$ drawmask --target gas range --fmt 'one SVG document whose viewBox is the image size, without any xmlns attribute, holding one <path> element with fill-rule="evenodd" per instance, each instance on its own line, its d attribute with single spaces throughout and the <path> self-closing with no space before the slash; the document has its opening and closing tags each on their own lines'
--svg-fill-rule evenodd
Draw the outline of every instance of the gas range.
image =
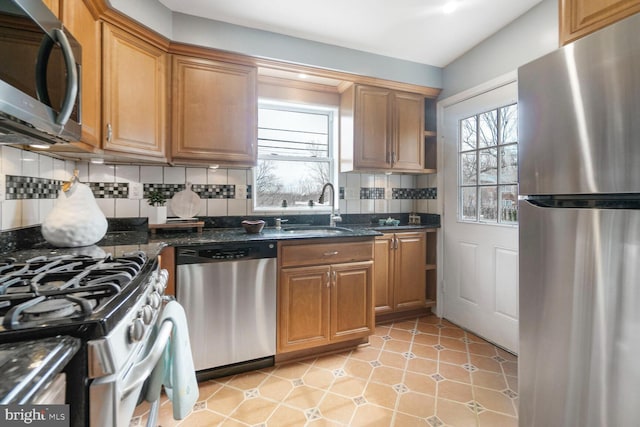
<svg viewBox="0 0 640 427">
<path fill-rule="evenodd" d="M 80 350 L 65 369 L 67 377 L 67 401 L 71 406 L 71 426 L 104 425 L 120 425 L 121 421 L 105 422 L 116 418 L 110 414 L 105 415 L 103 420 L 94 421 L 91 406 L 99 406 L 102 413 L 104 404 L 92 402 L 94 384 L 103 383 L 106 378 L 119 378 L 132 367 L 133 363 L 146 355 L 149 338 L 153 334 L 162 309 L 162 298 L 168 274 L 165 270 L 160 270 L 155 257 L 149 258 L 143 251 L 133 251 L 116 256 L 108 254 L 102 257 L 62 254 L 36 257 L 19 261 L 13 258 L 0 259 L 0 341 L 6 343 L 43 339 L 58 336 L 69 336 L 81 339 Z M 110 411 L 122 418 L 127 411 L 119 409 Z"/>
<path fill-rule="evenodd" d="M 41 256 L 20 263 L 11 258 L 0 260 L 0 337 L 8 339 L 12 331 L 19 332 L 23 338 L 27 334 L 33 336 L 40 336 L 73 332 L 74 329 L 81 329 L 75 332 L 85 335 L 93 328 L 98 328 L 93 333 L 99 335 L 108 333 L 111 325 L 117 323 L 119 315 L 125 307 L 120 307 L 135 290 L 146 268 L 147 256 L 142 252 L 134 252 L 117 258 L 108 255 L 103 258 L 73 255 Z"/>
</svg>

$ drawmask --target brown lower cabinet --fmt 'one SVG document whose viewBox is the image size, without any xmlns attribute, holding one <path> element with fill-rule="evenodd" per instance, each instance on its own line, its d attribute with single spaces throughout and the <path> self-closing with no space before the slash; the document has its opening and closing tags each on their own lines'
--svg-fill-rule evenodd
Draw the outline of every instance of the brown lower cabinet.
<svg viewBox="0 0 640 427">
<path fill-rule="evenodd" d="M 349 243 L 289 245 L 284 243 L 279 253 L 278 314 L 277 352 L 282 353 L 313 348 L 366 337 L 372 333 L 374 328 L 373 301 L 373 242 L 353 242 Z M 300 261 L 303 265 L 296 265 L 296 260 L 300 252 L 312 255 Z M 307 265 L 310 259 L 315 259 L 316 265 Z"/>
<path fill-rule="evenodd" d="M 435 279 L 433 285 L 429 281 L 435 271 L 435 232 L 418 231 L 420 232 L 411 232 L 387 233 L 375 238 L 375 276 L 374 281 L 375 309 L 376 317 L 381 319 L 386 315 L 391 315 L 414 310 L 425 309 L 435 304 Z M 432 263 L 427 263 L 429 256 L 433 258 Z M 427 246 L 432 253 L 428 254 Z"/>
</svg>

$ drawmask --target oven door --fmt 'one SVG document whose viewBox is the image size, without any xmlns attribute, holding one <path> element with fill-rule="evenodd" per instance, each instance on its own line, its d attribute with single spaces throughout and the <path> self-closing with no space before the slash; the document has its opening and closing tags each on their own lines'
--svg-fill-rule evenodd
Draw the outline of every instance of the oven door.
<svg viewBox="0 0 640 427">
<path fill-rule="evenodd" d="M 162 324 L 156 325 L 155 331 L 151 333 L 137 351 L 133 353 L 123 368 L 113 374 L 102 377 L 94 380 L 90 387 L 90 427 L 124 426 L 129 424 L 138 403 L 146 381 L 150 378 L 152 371 L 163 357 L 173 329 L 173 323 L 169 320 L 165 320 Z"/>
</svg>

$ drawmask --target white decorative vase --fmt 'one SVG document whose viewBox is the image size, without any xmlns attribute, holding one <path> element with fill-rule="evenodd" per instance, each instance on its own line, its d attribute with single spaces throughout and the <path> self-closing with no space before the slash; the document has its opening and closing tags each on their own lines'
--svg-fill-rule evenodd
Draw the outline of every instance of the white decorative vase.
<svg viewBox="0 0 640 427">
<path fill-rule="evenodd" d="M 148 213 L 148 224 L 163 224 L 167 222 L 167 206 L 150 206 Z"/>
</svg>

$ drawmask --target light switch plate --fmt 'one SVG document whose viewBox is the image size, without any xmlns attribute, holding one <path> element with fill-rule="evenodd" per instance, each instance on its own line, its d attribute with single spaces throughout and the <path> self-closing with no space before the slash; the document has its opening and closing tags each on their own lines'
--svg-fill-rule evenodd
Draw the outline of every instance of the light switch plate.
<svg viewBox="0 0 640 427">
<path fill-rule="evenodd" d="M 247 186 L 245 185 L 235 185 L 235 199 L 246 199 L 247 197 Z"/>
<path fill-rule="evenodd" d="M 138 200 L 143 198 L 143 192 L 144 192 L 142 183 L 134 182 L 130 182 L 129 185 L 128 199 Z"/>
<path fill-rule="evenodd" d="M 6 200 L 6 175 L 4 174 L 0 174 L 0 201 L 2 201 Z"/>
</svg>

